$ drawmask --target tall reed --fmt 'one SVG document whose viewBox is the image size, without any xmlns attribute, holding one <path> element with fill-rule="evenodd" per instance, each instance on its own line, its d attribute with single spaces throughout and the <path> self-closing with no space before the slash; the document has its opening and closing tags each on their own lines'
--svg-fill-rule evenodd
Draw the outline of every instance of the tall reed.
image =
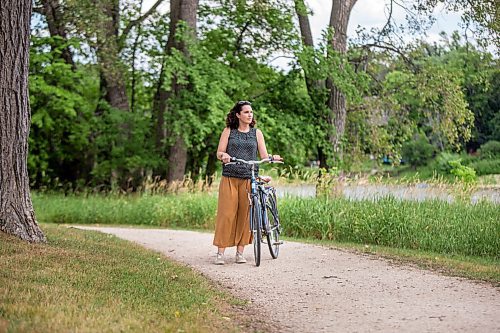
<svg viewBox="0 0 500 333">
<path fill-rule="evenodd" d="M 483 202 L 476 205 L 470 205 L 461 203 L 451 204 L 440 200 L 422 202 L 402 201 L 391 198 L 375 201 L 351 201 L 344 199 L 333 199 L 323 198 L 311 199 L 290 198 L 281 201 L 280 211 L 286 235 L 294 237 L 323 239 L 389 246 L 391 247 L 426 250 L 440 253 L 495 257 L 500 259 L 500 206 Z"/>
<path fill-rule="evenodd" d="M 441 201 L 426 201 L 422 202 L 402 201 L 389 198 L 376 201 L 351 201 L 344 199 L 323 197 L 321 198 L 286 198 L 279 200 L 279 208 L 284 234 L 291 237 L 324 239 L 381 245 L 399 248 L 417 249 L 442 253 L 500 258 L 500 206 L 484 202 L 472 205 L 459 201 L 452 203 Z M 168 227 L 213 230 L 218 198 L 214 194 L 202 193 L 183 193 L 178 195 L 152 196 L 71 196 L 34 194 L 33 199 L 36 213 L 39 221 L 59 223 L 144 225 Z"/>
</svg>

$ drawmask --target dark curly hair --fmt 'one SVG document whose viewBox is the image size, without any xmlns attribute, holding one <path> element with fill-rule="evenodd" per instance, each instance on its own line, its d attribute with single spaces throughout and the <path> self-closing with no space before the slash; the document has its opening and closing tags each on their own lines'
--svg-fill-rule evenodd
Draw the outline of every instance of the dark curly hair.
<svg viewBox="0 0 500 333">
<path fill-rule="evenodd" d="M 240 114 L 241 110 L 244 105 L 250 105 L 252 104 L 248 101 L 238 101 L 233 107 L 227 115 L 226 120 L 226 126 L 232 129 L 237 129 L 239 125 L 239 120 L 236 114 Z M 256 125 L 255 116 L 249 126 L 253 128 Z"/>
</svg>

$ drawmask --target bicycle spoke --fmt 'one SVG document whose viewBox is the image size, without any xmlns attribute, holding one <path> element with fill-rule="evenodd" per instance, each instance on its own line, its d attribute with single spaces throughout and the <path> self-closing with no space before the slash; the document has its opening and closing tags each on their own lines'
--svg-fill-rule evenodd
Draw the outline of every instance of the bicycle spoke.
<svg viewBox="0 0 500 333">
<path fill-rule="evenodd" d="M 279 240 L 279 223 L 278 212 L 276 208 L 276 198 L 274 192 L 271 192 L 267 199 L 266 206 L 265 204 L 267 214 L 265 214 L 265 218 L 267 219 L 266 224 L 269 225 L 269 232 L 266 233 L 267 243 L 272 257 L 275 259 L 279 256 L 279 245 L 283 244 Z"/>
</svg>

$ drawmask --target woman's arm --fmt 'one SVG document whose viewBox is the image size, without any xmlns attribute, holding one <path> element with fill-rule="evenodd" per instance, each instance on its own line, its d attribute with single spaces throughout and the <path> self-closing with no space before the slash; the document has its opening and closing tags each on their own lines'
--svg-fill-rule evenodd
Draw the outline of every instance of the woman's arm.
<svg viewBox="0 0 500 333">
<path fill-rule="evenodd" d="M 264 159 L 269 157 L 265 143 L 264 137 L 262 132 L 258 129 L 256 131 L 257 140 L 259 155 L 261 159 Z M 281 161 L 283 159 L 278 155 L 273 155 L 273 160 Z"/>
<path fill-rule="evenodd" d="M 223 131 L 220 137 L 219 144 L 217 150 L 217 159 L 221 160 L 223 163 L 227 163 L 231 161 L 230 160 L 231 156 L 230 155 L 226 153 L 228 142 L 230 132 L 230 128 L 226 127 Z"/>
<path fill-rule="evenodd" d="M 268 154 L 263 134 L 260 129 L 257 129 L 256 132 L 257 142 L 259 155 L 261 159 L 263 159 L 268 158 Z"/>
</svg>

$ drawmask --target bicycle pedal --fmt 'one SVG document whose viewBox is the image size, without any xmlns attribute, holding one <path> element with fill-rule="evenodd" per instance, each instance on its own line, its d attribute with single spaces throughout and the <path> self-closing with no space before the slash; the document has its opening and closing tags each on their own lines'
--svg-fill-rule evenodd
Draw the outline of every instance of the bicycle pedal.
<svg viewBox="0 0 500 333">
<path fill-rule="evenodd" d="M 278 241 L 280 242 L 274 242 L 273 245 L 282 245 L 283 243 L 283 241 Z"/>
</svg>

